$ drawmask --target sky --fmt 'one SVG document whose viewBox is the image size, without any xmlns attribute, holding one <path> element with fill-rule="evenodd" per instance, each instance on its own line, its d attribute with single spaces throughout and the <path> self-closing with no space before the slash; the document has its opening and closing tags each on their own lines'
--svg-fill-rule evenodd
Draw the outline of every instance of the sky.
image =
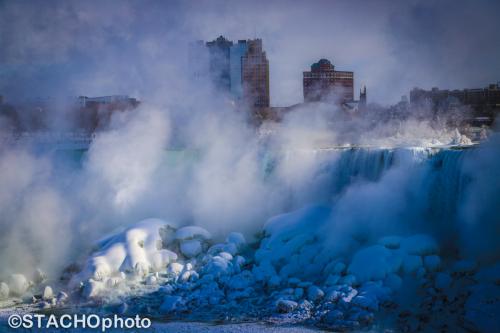
<svg viewBox="0 0 500 333">
<path fill-rule="evenodd" d="M 186 50 L 189 43 L 196 40 L 212 40 L 221 35 L 233 40 L 261 37 L 270 65 L 271 106 L 283 106 L 302 102 L 302 72 L 321 58 L 327 58 L 340 70 L 355 71 L 355 97 L 363 85 L 367 85 L 368 101 L 386 105 L 395 103 L 415 86 L 428 89 L 434 86 L 442 88 L 476 88 L 500 81 L 500 46 L 498 42 L 500 2 L 484 0 L 402 1 L 258 1 L 54 1 L 26 1 L 0 0 L 0 93 L 6 101 L 33 97 L 126 94 L 142 99 L 175 97 L 177 86 L 185 83 L 187 60 Z"/>
</svg>

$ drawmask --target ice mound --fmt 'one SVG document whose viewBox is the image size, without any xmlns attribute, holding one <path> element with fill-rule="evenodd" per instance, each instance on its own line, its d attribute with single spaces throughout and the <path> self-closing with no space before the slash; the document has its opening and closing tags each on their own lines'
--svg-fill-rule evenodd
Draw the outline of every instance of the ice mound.
<svg viewBox="0 0 500 333">
<path fill-rule="evenodd" d="M 146 314 L 151 317 L 191 320 L 211 320 L 218 318 L 310 324 L 335 331 L 363 330 L 371 327 L 380 312 L 397 318 L 397 331 L 416 331 L 419 325 L 424 325 L 426 331 L 435 331 L 441 320 L 467 321 L 473 329 L 486 329 L 497 322 L 489 315 L 495 314 L 500 303 L 497 292 L 500 276 L 498 266 L 479 270 L 475 263 L 465 260 L 449 262 L 441 259 L 437 243 L 432 236 L 423 234 L 404 236 L 392 235 L 351 248 L 351 253 L 333 252 L 325 231 L 331 215 L 329 207 L 314 205 L 272 218 L 265 224 L 257 242 L 248 244 L 242 234 L 235 232 L 228 234 L 223 242 L 216 243 L 208 231 L 198 226 L 177 227 L 173 224 L 157 219 L 145 220 L 100 242 L 83 269 L 73 280 L 81 282 L 74 291 L 89 302 L 118 304 L 123 314 Z M 53 292 L 45 288 L 42 295 L 54 299 Z M 1 285 L 0 291 L 4 294 L 9 293 L 10 286 Z M 487 318 L 478 310 L 487 305 Z M 405 309 L 408 299 L 417 302 Z M 424 322 L 419 320 L 423 316 L 430 319 Z"/>
<path fill-rule="evenodd" d="M 174 239 L 173 235 L 175 228 L 171 223 L 158 219 L 146 219 L 128 228 L 119 234 L 113 235 L 102 240 L 98 244 L 98 249 L 94 252 L 86 263 L 84 269 L 72 279 L 72 285 L 91 278 L 97 281 L 101 281 L 120 272 L 135 273 L 139 275 L 144 275 L 152 271 L 158 271 L 166 267 L 168 263 L 177 259 L 177 254 L 164 248 L 164 244 L 167 244 Z"/>
</svg>

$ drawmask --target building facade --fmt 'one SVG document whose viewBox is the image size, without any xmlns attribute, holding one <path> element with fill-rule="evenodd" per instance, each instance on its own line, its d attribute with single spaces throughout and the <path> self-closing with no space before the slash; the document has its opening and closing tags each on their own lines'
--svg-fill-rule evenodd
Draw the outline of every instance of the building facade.
<svg viewBox="0 0 500 333">
<path fill-rule="evenodd" d="M 248 50 L 248 44 L 246 40 L 238 40 L 230 49 L 230 73 L 231 89 L 231 93 L 235 98 L 239 100 L 243 98 L 242 72 L 242 59 L 246 54 Z"/>
<path fill-rule="evenodd" d="M 418 88 L 414 88 L 410 93 L 410 103 L 412 107 L 429 107 L 436 112 L 444 112 L 451 108 L 459 106 L 467 106 L 473 111 L 475 116 L 488 116 L 495 117 L 500 111 L 500 84 L 490 84 L 487 88 L 456 90 L 442 90 L 435 87 L 430 90 L 426 90 Z"/>
<path fill-rule="evenodd" d="M 242 69 L 242 86 L 243 98 L 248 105 L 260 108 L 270 107 L 269 69 L 269 63 L 265 52 L 263 51 L 261 39 L 247 40 L 247 51 L 241 59 Z"/>
<path fill-rule="evenodd" d="M 311 70 L 303 72 L 303 86 L 304 102 L 331 101 L 341 103 L 349 102 L 354 100 L 354 76 L 352 71 L 336 71 L 334 67 L 328 59 L 320 59 L 318 62 L 311 65 Z"/>
<path fill-rule="evenodd" d="M 223 36 L 219 36 L 216 40 L 206 43 L 209 53 L 209 71 L 210 75 L 213 80 L 216 87 L 217 88 L 227 92 L 231 90 L 230 60 L 230 50 L 233 45 L 233 42 L 228 40 Z"/>
</svg>

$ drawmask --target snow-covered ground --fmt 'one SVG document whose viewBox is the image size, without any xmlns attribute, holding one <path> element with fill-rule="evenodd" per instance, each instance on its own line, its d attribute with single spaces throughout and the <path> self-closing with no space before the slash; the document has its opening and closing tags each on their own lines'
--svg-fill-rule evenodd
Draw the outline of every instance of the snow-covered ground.
<svg viewBox="0 0 500 333">
<path fill-rule="evenodd" d="M 144 220 L 125 230 L 100 241 L 79 272 L 66 277 L 70 283 L 55 291 L 39 272 L 37 281 L 28 281 L 23 275 L 12 275 L 7 284 L 2 282 L 2 295 L 4 299 L 10 295 L 25 300 L 15 312 L 42 309 L 55 312 L 64 309 L 130 316 L 138 314 L 152 318 L 158 332 L 183 331 L 265 331 L 278 332 L 290 329 L 282 325 L 296 325 L 295 330 L 301 331 L 308 327 L 338 331 L 366 329 L 404 331 L 439 331 L 448 328 L 455 332 L 470 331 L 493 332 L 500 326 L 500 264 L 480 268 L 475 261 L 446 261 L 440 255 L 438 244 L 432 237 L 424 234 L 383 237 L 373 244 L 345 244 L 351 254 L 340 253 L 326 240 L 324 227 L 331 215 L 328 206 L 310 206 L 300 210 L 270 219 L 265 225 L 260 239 L 256 243 L 248 244 L 244 236 L 236 232 L 230 233 L 223 242 L 214 241 L 208 231 L 196 226 L 177 227 L 172 223 L 156 219 Z M 228 326 L 212 326 L 207 324 L 215 321 Z M 12 310 L 2 310 L 4 319 Z M 175 323 L 187 320 L 200 323 Z M 255 324 L 233 324 L 250 321 Z M 269 328 L 261 323 L 275 324 Z M 165 320 L 173 323 L 161 324 Z"/>
</svg>

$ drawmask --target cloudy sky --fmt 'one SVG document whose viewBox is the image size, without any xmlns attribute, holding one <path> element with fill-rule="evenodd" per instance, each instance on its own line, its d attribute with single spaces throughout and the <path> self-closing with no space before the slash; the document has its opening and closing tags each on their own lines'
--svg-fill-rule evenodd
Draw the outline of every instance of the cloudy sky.
<svg viewBox="0 0 500 333">
<path fill-rule="evenodd" d="M 292 104 L 302 101 L 302 72 L 320 58 L 329 58 L 338 69 L 355 71 L 355 90 L 366 84 L 370 101 L 385 104 L 395 103 L 414 86 L 451 88 L 482 87 L 500 80 L 500 46 L 498 42 L 500 2 L 495 0 L 415 1 L 153 1 L 28 1 L 0 0 L 0 93 L 8 100 L 41 96 L 129 94 L 144 99 L 153 92 L 168 97 L 183 79 L 186 66 L 186 46 L 193 40 L 211 40 L 222 34 L 232 40 L 261 37 L 270 62 L 271 104 L 277 106 Z"/>
</svg>

